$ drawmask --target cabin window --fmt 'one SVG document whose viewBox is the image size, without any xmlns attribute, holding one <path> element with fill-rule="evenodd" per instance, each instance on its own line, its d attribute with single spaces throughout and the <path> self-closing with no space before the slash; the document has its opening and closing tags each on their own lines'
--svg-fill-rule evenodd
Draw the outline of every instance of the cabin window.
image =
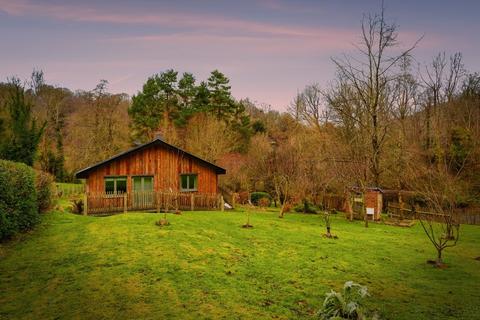
<svg viewBox="0 0 480 320">
<path fill-rule="evenodd" d="M 133 179 L 133 191 L 136 192 L 153 191 L 153 176 L 139 176 L 131 178 Z"/>
<path fill-rule="evenodd" d="M 196 174 L 183 174 L 181 175 L 180 176 L 180 187 L 181 191 L 186 191 L 184 192 L 193 191 L 197 191 L 198 181 L 198 175 Z"/>
<path fill-rule="evenodd" d="M 106 178 L 105 179 L 105 192 L 110 194 L 115 193 L 113 194 L 120 193 L 125 193 L 127 190 L 127 178 L 125 177 L 108 177 Z"/>
</svg>

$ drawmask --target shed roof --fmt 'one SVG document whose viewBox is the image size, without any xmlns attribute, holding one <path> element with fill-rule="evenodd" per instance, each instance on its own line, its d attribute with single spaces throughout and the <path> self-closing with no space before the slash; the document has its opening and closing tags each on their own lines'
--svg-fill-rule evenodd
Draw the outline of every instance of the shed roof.
<svg viewBox="0 0 480 320">
<path fill-rule="evenodd" d="M 97 168 L 103 165 L 107 164 L 141 150 L 151 146 L 155 146 L 156 145 L 164 147 L 168 149 L 176 151 L 188 156 L 198 161 L 211 168 L 218 174 L 225 174 L 226 170 L 212 163 L 198 157 L 188 152 L 170 144 L 164 141 L 159 138 L 155 138 L 155 139 L 149 142 L 140 145 L 118 154 L 108 159 L 88 167 L 76 172 L 75 177 L 79 179 L 86 179 L 91 172 Z"/>
<path fill-rule="evenodd" d="M 365 187 L 365 190 L 368 191 L 377 191 L 381 193 L 384 193 L 383 189 L 382 189 L 378 187 Z M 361 193 L 362 189 L 362 188 L 358 186 L 355 186 L 351 187 L 351 190 L 355 192 Z"/>
</svg>

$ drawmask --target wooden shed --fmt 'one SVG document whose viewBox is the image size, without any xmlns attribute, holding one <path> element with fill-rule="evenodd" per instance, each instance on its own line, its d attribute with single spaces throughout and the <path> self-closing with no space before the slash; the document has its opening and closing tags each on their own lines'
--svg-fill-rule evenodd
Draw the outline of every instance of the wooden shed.
<svg viewBox="0 0 480 320">
<path fill-rule="evenodd" d="M 197 199 L 209 197 L 217 199 L 218 191 L 218 175 L 225 174 L 226 170 L 164 141 L 158 137 L 152 141 L 135 147 L 106 160 L 76 172 L 76 179 L 86 179 L 87 209 L 88 213 L 107 209 L 111 211 L 143 209 L 153 209 L 162 205 L 159 199 L 164 198 L 164 194 L 174 195 L 174 201 L 187 202 L 184 206 L 194 207 L 195 203 L 189 203 Z"/>
<path fill-rule="evenodd" d="M 380 220 L 383 206 L 383 192 L 381 188 L 375 187 L 369 187 L 365 188 L 365 195 L 359 186 L 352 188 L 353 196 L 353 212 L 362 217 L 366 213 L 370 220 Z"/>
</svg>

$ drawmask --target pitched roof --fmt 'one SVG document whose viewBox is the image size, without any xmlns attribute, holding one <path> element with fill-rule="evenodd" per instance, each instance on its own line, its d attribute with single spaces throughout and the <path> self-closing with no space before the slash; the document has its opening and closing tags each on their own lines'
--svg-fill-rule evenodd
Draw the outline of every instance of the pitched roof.
<svg viewBox="0 0 480 320">
<path fill-rule="evenodd" d="M 146 148 L 151 146 L 158 145 L 166 148 L 172 150 L 179 152 L 192 158 L 202 163 L 211 168 L 218 174 L 225 174 L 226 170 L 212 163 L 198 157 L 190 153 L 168 143 L 164 141 L 159 138 L 157 138 L 152 141 L 145 143 L 130 149 L 126 151 L 116 155 L 108 159 L 83 169 L 75 173 L 75 177 L 79 179 L 84 179 L 88 178 L 88 174 L 92 171 L 101 166 L 112 162 L 116 160 L 131 154 L 135 152 Z"/>
</svg>

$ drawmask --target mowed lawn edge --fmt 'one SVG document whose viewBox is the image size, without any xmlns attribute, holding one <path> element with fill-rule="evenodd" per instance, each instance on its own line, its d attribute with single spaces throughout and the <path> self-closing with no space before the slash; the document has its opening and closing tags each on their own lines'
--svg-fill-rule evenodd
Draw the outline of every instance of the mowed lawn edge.
<svg viewBox="0 0 480 320">
<path fill-rule="evenodd" d="M 3 244 L 0 256 L 0 319 L 138 318 L 211 319 L 310 319 L 322 303 L 325 293 L 332 288 L 339 290 L 345 281 L 352 280 L 367 286 L 371 294 L 367 305 L 386 319 L 479 319 L 480 291 L 480 262 L 473 258 L 480 256 L 480 227 L 462 225 L 459 246 L 445 250 L 445 260 L 449 267 L 444 270 L 434 269 L 424 261 L 435 257 L 435 251 L 418 224 L 410 229 L 371 223 L 368 229 L 360 222 L 348 222 L 340 215 L 332 219 L 332 232 L 338 236 L 338 240 L 322 238 L 325 228 L 320 215 L 288 214 L 280 220 L 275 212 L 251 212 L 252 229 L 240 228 L 247 218 L 243 212 L 186 212 L 181 215 L 168 215 L 170 226 L 160 228 L 154 224 L 163 215 L 148 213 L 132 213 L 103 217 L 87 217 L 52 211 L 44 217 L 42 225 L 19 241 Z"/>
</svg>

